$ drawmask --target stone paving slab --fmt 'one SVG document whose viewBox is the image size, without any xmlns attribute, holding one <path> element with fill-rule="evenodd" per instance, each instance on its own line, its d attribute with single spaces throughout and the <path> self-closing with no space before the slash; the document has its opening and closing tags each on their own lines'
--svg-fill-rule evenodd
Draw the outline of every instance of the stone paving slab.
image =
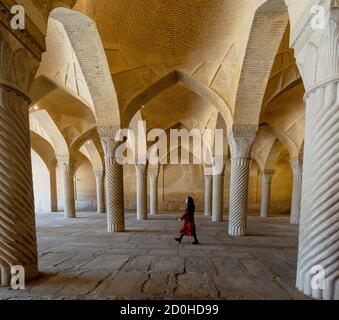
<svg viewBox="0 0 339 320">
<path fill-rule="evenodd" d="M 66 221 L 61 213 L 38 215 L 37 226 L 40 277 L 26 285 L 26 291 L 16 291 L 6 288 L 0 288 L 0 299 L 230 299 L 308 299 L 295 289 L 295 281 L 297 257 L 298 229 L 289 224 L 289 217 L 277 217 L 265 219 L 249 216 L 249 236 L 241 238 L 229 237 L 227 233 L 227 219 L 221 224 L 212 223 L 208 217 L 198 216 L 196 220 L 200 246 L 191 245 L 192 239 L 185 238 L 181 245 L 174 241 L 180 229 L 176 214 L 166 214 L 150 217 L 149 221 L 138 222 L 134 214 L 128 214 L 126 221 L 127 231 L 123 233 L 107 234 L 105 215 L 92 213 L 78 213 L 78 219 Z"/>
</svg>

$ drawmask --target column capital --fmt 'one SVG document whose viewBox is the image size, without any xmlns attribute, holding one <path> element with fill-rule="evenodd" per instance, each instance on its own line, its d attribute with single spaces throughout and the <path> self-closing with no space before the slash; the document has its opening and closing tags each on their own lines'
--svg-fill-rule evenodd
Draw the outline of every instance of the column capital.
<svg viewBox="0 0 339 320">
<path fill-rule="evenodd" d="M 258 131 L 258 126 L 254 125 L 237 125 L 233 127 L 232 133 L 229 136 L 229 140 L 230 144 L 232 159 L 241 158 L 245 158 L 250 159 L 251 151 L 252 147 Z"/>
<path fill-rule="evenodd" d="M 142 164 L 142 163 L 140 164 L 136 163 L 135 165 L 137 172 L 141 173 L 142 174 L 147 175 L 148 171 L 148 164 Z"/>
<path fill-rule="evenodd" d="M 337 2 L 333 0 L 331 8 L 329 8 L 325 19 L 325 23 L 323 28 L 314 29 L 307 38 L 300 38 L 301 45 L 297 43 L 293 46 L 297 47 L 295 53 L 298 66 L 301 73 L 306 90 L 305 99 L 306 100 L 314 93 L 321 88 L 333 83 L 339 82 L 339 65 L 337 59 L 339 52 L 339 10 Z"/>
<path fill-rule="evenodd" d="M 159 175 L 159 168 L 149 168 L 148 171 L 148 173 L 151 179 L 157 179 Z"/>
<path fill-rule="evenodd" d="M 291 159 L 290 161 L 292 169 L 293 175 L 293 176 L 297 177 L 298 176 L 302 176 L 302 167 L 301 162 L 299 158 L 294 158 L 296 159 Z"/>
<path fill-rule="evenodd" d="M 273 177 L 275 173 L 275 170 L 271 169 L 266 169 L 262 171 L 262 178 L 263 182 L 268 184 L 272 182 Z"/>
<path fill-rule="evenodd" d="M 77 163 L 77 159 L 68 155 L 57 155 L 56 158 L 59 165 L 63 172 L 72 173 L 76 168 Z"/>
<path fill-rule="evenodd" d="M 204 168 L 204 174 L 205 178 L 207 176 L 213 176 L 213 166 L 207 166 L 205 167 Z"/>
<path fill-rule="evenodd" d="M 123 154 L 119 155 L 116 154 L 117 148 L 125 142 L 123 141 L 118 140 L 118 133 L 120 129 L 119 128 L 115 128 L 111 126 L 99 126 L 98 129 L 98 133 L 103 145 L 105 154 L 106 160 L 116 160 L 119 164 L 123 164 L 124 162 Z"/>
<path fill-rule="evenodd" d="M 99 170 L 95 170 L 97 171 L 94 171 L 94 174 L 96 178 L 101 179 L 104 177 L 104 171 Z"/>
</svg>

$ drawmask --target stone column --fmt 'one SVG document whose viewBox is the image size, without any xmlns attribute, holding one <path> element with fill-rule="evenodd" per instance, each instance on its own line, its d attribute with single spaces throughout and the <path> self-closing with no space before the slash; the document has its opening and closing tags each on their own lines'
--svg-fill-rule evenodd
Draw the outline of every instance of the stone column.
<svg viewBox="0 0 339 320">
<path fill-rule="evenodd" d="M 64 215 L 66 219 L 72 219 L 76 218 L 75 195 L 74 174 L 75 176 L 76 161 L 72 158 L 67 157 L 69 156 L 63 157 L 58 156 L 59 163 L 62 173 L 63 187 L 64 209 Z"/>
<path fill-rule="evenodd" d="M 51 209 L 51 212 L 58 212 L 58 208 L 57 189 L 57 185 L 56 172 L 57 162 L 54 158 L 51 162 L 50 160 L 49 168 L 50 188 Z"/>
<path fill-rule="evenodd" d="M 265 218 L 269 217 L 270 209 L 270 203 L 271 189 L 272 179 L 274 174 L 274 170 L 265 170 L 262 174 L 262 189 L 261 208 L 261 212 L 260 217 Z"/>
<path fill-rule="evenodd" d="M 157 215 L 158 213 L 158 185 L 159 171 L 158 169 L 156 170 L 149 170 L 150 184 L 150 214 L 153 215 Z"/>
<path fill-rule="evenodd" d="M 224 221 L 223 220 L 224 208 L 224 168 L 219 171 L 219 169 L 216 173 L 215 170 L 213 174 L 212 189 L 213 189 L 212 194 L 212 222 L 216 222 L 215 223 Z"/>
<path fill-rule="evenodd" d="M 299 245 L 297 280 L 297 286 L 299 290 L 308 295 L 318 299 L 339 300 L 339 176 L 338 172 L 339 154 L 339 67 L 338 59 L 339 53 L 339 8 L 332 8 L 326 21 L 325 28 L 314 30 L 306 37 L 298 36 L 296 42 L 292 43 L 295 49 L 297 60 L 306 88 L 305 100 L 306 106 L 305 149 L 304 156 Z M 336 5 L 337 1 L 332 1 L 332 6 Z"/>
<path fill-rule="evenodd" d="M 106 185 L 106 199 L 107 221 L 108 232 L 125 232 L 124 200 L 124 181 L 122 159 L 119 159 L 116 155 L 116 149 L 120 146 L 121 142 L 115 142 L 115 129 L 108 127 L 100 127 L 98 131 L 105 149 L 105 163 Z"/>
<path fill-rule="evenodd" d="M 0 271 L 0 285 L 9 285 L 11 278 L 11 267 L 20 266 L 24 267 L 26 281 L 38 276 L 38 260 L 36 236 L 35 214 L 32 176 L 30 134 L 28 111 L 28 107 L 31 102 L 28 96 L 28 91 L 34 76 L 34 69 L 30 59 L 30 54 L 0 22 L 0 52 L 1 56 L 0 63 Z"/>
<path fill-rule="evenodd" d="M 292 162 L 291 163 L 293 174 L 293 180 L 292 199 L 291 210 L 290 223 L 293 224 L 297 225 L 299 224 L 300 216 L 301 198 L 302 190 L 302 167 L 299 159 L 294 159 L 290 161 Z"/>
<path fill-rule="evenodd" d="M 213 183 L 213 175 L 210 173 L 205 173 L 205 212 L 205 216 L 210 217 L 212 216 L 212 197 L 213 191 L 212 193 Z M 223 187 L 222 188 L 223 190 Z"/>
<path fill-rule="evenodd" d="M 142 164 L 136 164 L 136 169 L 137 199 L 137 219 L 140 220 L 147 220 L 147 171 L 148 165 Z"/>
<path fill-rule="evenodd" d="M 233 132 L 229 138 L 231 149 L 231 173 L 230 190 L 229 235 L 234 236 L 245 236 L 247 229 L 247 220 L 248 198 L 249 177 L 250 157 L 252 146 L 256 136 L 257 128 L 256 126 L 237 126 L 233 128 Z"/>
<path fill-rule="evenodd" d="M 105 185 L 104 178 L 104 173 L 101 171 L 96 171 L 95 174 L 96 179 L 96 183 L 97 203 L 97 213 L 105 213 L 105 192 L 104 183 Z"/>
</svg>

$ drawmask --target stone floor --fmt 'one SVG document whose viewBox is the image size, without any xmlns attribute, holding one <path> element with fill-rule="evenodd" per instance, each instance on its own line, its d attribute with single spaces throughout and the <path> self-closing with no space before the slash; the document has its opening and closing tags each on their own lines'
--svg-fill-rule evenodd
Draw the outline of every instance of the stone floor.
<svg viewBox="0 0 339 320">
<path fill-rule="evenodd" d="M 176 215 L 166 214 L 153 217 L 144 222 L 136 222 L 135 215 L 129 214 L 126 221 L 128 232 L 119 234 L 110 234 L 106 233 L 105 216 L 92 213 L 78 213 L 79 218 L 71 221 L 64 220 L 62 214 L 49 214 L 37 216 L 40 278 L 27 284 L 25 291 L 16 291 L 0 288 L 0 299 L 307 299 L 294 288 L 296 271 L 297 243 L 297 227 L 289 225 L 287 217 L 276 217 L 263 220 L 257 217 L 249 217 L 249 236 L 244 238 L 234 238 L 227 235 L 227 223 L 214 224 L 206 217 L 197 217 L 198 237 L 201 242 L 201 246 L 193 246 L 188 238 L 180 245 L 173 240 L 181 226 Z"/>
</svg>

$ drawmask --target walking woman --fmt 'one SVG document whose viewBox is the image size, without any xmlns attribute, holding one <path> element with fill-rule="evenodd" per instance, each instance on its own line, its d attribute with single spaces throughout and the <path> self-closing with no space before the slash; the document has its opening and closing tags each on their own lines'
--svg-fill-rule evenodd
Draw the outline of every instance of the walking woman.
<svg viewBox="0 0 339 320">
<path fill-rule="evenodd" d="M 194 218 L 195 210 L 195 206 L 194 201 L 192 197 L 188 197 L 186 200 L 187 208 L 182 216 L 179 220 L 180 221 L 184 221 L 184 224 L 181 230 L 181 237 L 174 239 L 180 243 L 183 240 L 184 236 L 193 237 L 195 242 L 191 243 L 198 246 L 199 242 L 196 235 L 196 228 Z"/>
</svg>

